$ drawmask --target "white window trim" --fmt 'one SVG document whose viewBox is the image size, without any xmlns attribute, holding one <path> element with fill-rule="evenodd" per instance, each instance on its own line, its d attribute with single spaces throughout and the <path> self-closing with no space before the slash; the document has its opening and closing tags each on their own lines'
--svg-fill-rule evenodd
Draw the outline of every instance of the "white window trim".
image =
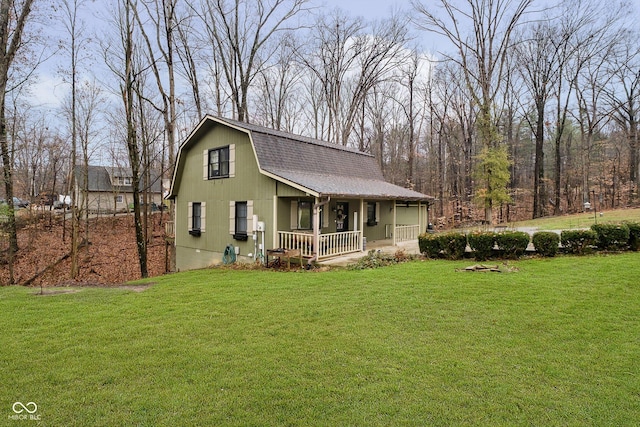
<svg viewBox="0 0 640 427">
<path fill-rule="evenodd" d="M 219 147 L 208 149 L 203 150 L 203 180 L 208 181 L 208 180 L 230 178 L 234 178 L 236 169 L 236 157 L 235 159 L 236 148 L 235 144 L 230 144 L 227 146 Z M 228 146 L 229 152 L 229 171 L 228 176 L 225 176 L 217 178 L 209 178 L 209 151 L 224 148 Z"/>
<path fill-rule="evenodd" d="M 206 231 L 206 202 L 188 202 L 188 232 L 193 231 L 193 203 L 200 203 L 201 211 L 201 216 L 200 232 L 202 233 Z"/>
<path fill-rule="evenodd" d="M 247 206 L 247 217 L 246 219 L 247 223 L 246 228 L 248 236 L 254 233 L 253 226 L 254 204 L 253 200 L 249 200 L 245 201 L 241 200 L 237 201 L 233 200 L 229 203 L 229 235 L 235 235 L 235 222 L 236 202 L 246 202 Z"/>
<path fill-rule="evenodd" d="M 313 230 L 314 212 L 314 202 L 311 200 L 292 200 L 291 203 L 290 222 L 290 226 L 291 230 Z M 310 203 L 310 214 L 311 228 L 300 228 L 299 220 L 300 216 L 300 210 L 299 206 L 300 202 Z M 322 222 L 325 222 L 325 218 L 328 225 L 328 208 L 322 216 Z"/>
</svg>

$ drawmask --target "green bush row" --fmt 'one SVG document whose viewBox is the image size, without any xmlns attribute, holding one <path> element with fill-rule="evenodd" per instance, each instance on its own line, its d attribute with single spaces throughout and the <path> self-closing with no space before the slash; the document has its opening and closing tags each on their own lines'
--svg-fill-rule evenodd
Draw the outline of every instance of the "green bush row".
<svg viewBox="0 0 640 427">
<path fill-rule="evenodd" d="M 589 230 L 567 230 L 562 232 L 561 237 L 561 243 L 567 253 L 581 254 L 596 249 L 606 251 L 612 251 L 631 250 L 636 251 L 640 250 L 640 223 L 624 223 L 622 224 L 593 224 Z"/>
<path fill-rule="evenodd" d="M 419 236 L 419 244 L 420 252 L 430 258 L 461 259 L 464 255 L 467 243 L 473 251 L 474 257 L 478 260 L 485 260 L 491 257 L 496 251 L 506 258 L 516 258 L 524 254 L 530 239 L 528 234 L 523 232 L 505 232 L 501 233 L 485 232 L 470 233 L 468 236 L 462 233 L 456 232 L 448 232 L 450 233 L 432 234 L 423 234 Z"/>
<path fill-rule="evenodd" d="M 595 231 L 591 230 L 565 230 L 561 232 L 560 238 L 561 244 L 565 252 L 572 254 L 583 254 L 593 249 L 597 241 L 597 235 Z"/>
<path fill-rule="evenodd" d="M 595 249 L 616 251 L 629 249 L 636 251 L 640 250 L 640 223 L 626 223 L 622 224 L 594 224 L 589 230 L 563 230 L 560 235 L 554 232 L 541 231 L 536 233 L 530 238 L 526 232 L 510 231 L 498 233 L 494 232 L 473 232 L 466 235 L 459 232 L 437 233 L 433 234 L 425 233 L 419 236 L 419 244 L 420 252 L 430 258 L 461 259 L 464 255 L 466 246 L 470 247 L 476 260 L 486 260 L 496 255 L 505 258 L 517 258 L 524 254 L 530 240 L 538 254 L 547 257 L 552 257 L 556 255 L 562 246 L 564 252 L 572 254 L 583 254 Z"/>
<path fill-rule="evenodd" d="M 466 247 L 467 241 L 465 234 L 456 232 L 451 232 L 447 233 L 436 233 L 438 234 L 427 233 L 421 234 L 418 239 L 420 252 L 430 258 L 461 259 L 464 255 Z"/>
<path fill-rule="evenodd" d="M 553 232 L 545 231 L 535 232 L 532 238 L 532 242 L 534 247 L 539 254 L 545 257 L 554 257 L 557 253 L 559 249 L 560 237 L 557 233 Z"/>
</svg>

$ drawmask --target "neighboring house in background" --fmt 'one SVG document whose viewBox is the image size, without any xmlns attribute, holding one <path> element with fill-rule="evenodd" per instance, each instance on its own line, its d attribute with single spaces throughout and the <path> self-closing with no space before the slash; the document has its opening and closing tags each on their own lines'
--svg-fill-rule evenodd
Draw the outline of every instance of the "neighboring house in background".
<svg viewBox="0 0 640 427">
<path fill-rule="evenodd" d="M 87 174 L 88 184 L 87 188 L 88 204 L 89 211 L 95 213 L 110 213 L 127 211 L 129 204 L 133 202 L 132 174 L 130 168 L 97 166 L 89 165 Z M 148 193 L 150 203 L 162 204 L 162 182 L 157 173 L 152 173 Z M 77 166 L 74 173 L 75 185 L 75 191 L 72 202 L 76 203 L 82 200 L 81 195 L 82 190 L 85 186 L 84 166 Z M 142 181 L 140 187 L 141 192 L 145 185 Z"/>
<path fill-rule="evenodd" d="M 364 250 L 365 241 L 390 239 L 394 244 L 402 240 L 414 240 L 428 225 L 428 204 L 433 197 L 386 182 L 375 158 L 353 149 L 232 120 L 206 116 L 180 146 L 169 196 L 175 203 L 175 222 L 174 226 L 177 270 L 185 270 L 206 267 L 220 262 L 228 245 L 234 246 L 240 259 L 249 261 L 274 248 L 299 249 L 304 257 L 318 260 Z"/>
</svg>

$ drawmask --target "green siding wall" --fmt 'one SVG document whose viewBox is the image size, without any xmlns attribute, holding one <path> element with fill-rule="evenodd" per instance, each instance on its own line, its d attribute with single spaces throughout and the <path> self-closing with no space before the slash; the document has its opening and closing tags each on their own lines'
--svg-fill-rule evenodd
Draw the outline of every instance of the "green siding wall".
<svg viewBox="0 0 640 427">
<path fill-rule="evenodd" d="M 176 205 L 176 258 L 178 270 L 206 267 L 220 262 L 223 252 L 228 244 L 239 247 L 241 257 L 255 252 L 254 240 L 250 236 L 247 241 L 234 240 L 230 232 L 230 208 L 229 201 L 253 201 L 253 214 L 266 224 L 265 247 L 272 247 L 273 199 L 275 192 L 275 181 L 259 173 L 254 153 L 247 134 L 218 124 L 185 152 L 180 155 L 184 157 L 184 167 L 177 192 Z M 203 151 L 235 144 L 235 177 L 206 180 L 203 177 Z M 188 212 L 189 202 L 205 202 L 204 230 L 199 238 L 189 235 Z"/>
</svg>

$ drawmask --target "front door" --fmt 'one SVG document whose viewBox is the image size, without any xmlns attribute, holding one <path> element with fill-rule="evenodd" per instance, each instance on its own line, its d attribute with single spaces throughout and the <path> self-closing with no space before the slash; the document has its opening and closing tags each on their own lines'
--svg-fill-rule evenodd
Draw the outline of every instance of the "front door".
<svg viewBox="0 0 640 427">
<path fill-rule="evenodd" d="M 337 203 L 336 212 L 336 231 L 341 232 L 348 231 L 349 229 L 348 221 L 349 215 L 348 203 Z"/>
</svg>

